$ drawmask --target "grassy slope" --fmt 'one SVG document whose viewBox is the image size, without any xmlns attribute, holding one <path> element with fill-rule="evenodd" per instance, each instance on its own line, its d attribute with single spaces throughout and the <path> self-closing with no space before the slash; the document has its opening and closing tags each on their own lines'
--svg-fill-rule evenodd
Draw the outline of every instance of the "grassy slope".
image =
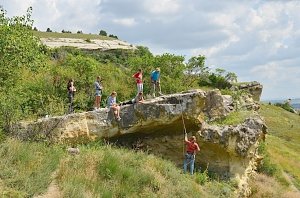
<svg viewBox="0 0 300 198">
<path fill-rule="evenodd" d="M 264 117 L 267 124 L 269 133 L 266 139 L 267 149 L 273 163 L 277 164 L 280 170 L 283 171 L 282 175 L 284 178 L 284 172 L 290 176 L 288 180 L 290 180 L 299 190 L 300 188 L 300 138 L 300 116 L 296 114 L 291 113 L 282 109 L 282 108 L 270 105 L 261 105 L 260 114 Z"/>
<path fill-rule="evenodd" d="M 77 156 L 73 156 L 67 155 L 64 148 L 56 146 L 52 147 L 41 143 L 23 143 L 16 140 L 8 139 L 0 144 L 0 155 L 1 159 L 0 164 L 0 197 L 31 197 L 46 192 L 51 180 L 52 173 L 56 170 L 56 180 L 60 190 L 65 197 L 157 197 L 232 197 L 235 185 L 235 182 L 229 183 L 213 181 L 209 181 L 207 175 L 199 173 L 193 176 L 183 174 L 173 163 L 154 156 L 143 153 L 114 148 L 110 146 L 90 145 L 80 147 L 81 153 Z"/>
<path fill-rule="evenodd" d="M 111 37 L 98 35 L 92 34 L 86 34 L 68 33 L 63 33 L 53 32 L 49 32 L 33 31 L 33 34 L 41 38 L 69 38 L 86 39 L 91 39 L 108 40 L 116 40 L 116 39 Z"/>
</svg>

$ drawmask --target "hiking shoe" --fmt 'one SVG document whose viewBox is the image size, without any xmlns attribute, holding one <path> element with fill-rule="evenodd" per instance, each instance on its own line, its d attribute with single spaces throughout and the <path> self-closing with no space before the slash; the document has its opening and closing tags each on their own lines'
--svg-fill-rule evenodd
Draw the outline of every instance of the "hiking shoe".
<svg viewBox="0 0 300 198">
<path fill-rule="evenodd" d="M 120 121 L 121 119 L 121 117 L 119 117 L 118 116 L 117 121 Z"/>
</svg>

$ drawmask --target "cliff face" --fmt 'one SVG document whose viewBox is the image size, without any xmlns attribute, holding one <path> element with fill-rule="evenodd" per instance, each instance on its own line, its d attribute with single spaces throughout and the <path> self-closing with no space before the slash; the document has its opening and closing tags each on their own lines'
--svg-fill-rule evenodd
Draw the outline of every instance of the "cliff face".
<svg viewBox="0 0 300 198">
<path fill-rule="evenodd" d="M 99 138 L 108 140 L 117 144 L 137 149 L 142 149 L 171 160 L 181 166 L 184 154 L 183 133 L 183 118 L 188 135 L 196 135 L 201 150 L 196 159 L 196 168 L 208 169 L 217 173 L 223 178 L 234 177 L 238 178 L 242 181 L 245 177 L 246 171 L 250 173 L 256 168 L 255 164 L 258 158 L 256 149 L 258 141 L 263 138 L 266 131 L 266 127 L 263 121 L 259 116 L 255 114 L 241 123 L 235 126 L 217 126 L 208 124 L 206 120 L 212 120 L 226 116 L 237 107 L 231 96 L 221 94 L 219 90 L 206 91 L 198 90 L 192 90 L 187 92 L 163 96 L 148 100 L 141 104 L 127 105 L 121 107 L 121 116 L 122 118 L 120 122 L 115 121 L 113 114 L 107 109 L 74 114 L 58 117 L 54 117 L 41 119 L 35 122 L 24 122 L 19 124 L 15 130 L 15 135 L 22 139 L 42 139 L 55 142 L 68 142 L 72 144 L 94 140 Z M 258 104 L 249 97 L 244 98 L 242 97 L 239 104 L 246 104 L 246 109 L 254 110 L 258 109 Z"/>
</svg>

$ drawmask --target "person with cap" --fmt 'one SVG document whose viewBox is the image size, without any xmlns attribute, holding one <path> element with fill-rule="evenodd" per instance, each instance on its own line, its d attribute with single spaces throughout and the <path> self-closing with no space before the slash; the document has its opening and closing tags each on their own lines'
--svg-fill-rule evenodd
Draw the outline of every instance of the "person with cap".
<svg viewBox="0 0 300 198">
<path fill-rule="evenodd" d="M 189 165 L 190 169 L 190 173 L 192 176 L 194 172 L 194 168 L 195 158 L 196 153 L 200 151 L 199 145 L 196 142 L 196 138 L 195 136 L 191 136 L 188 140 L 187 135 L 187 133 L 185 133 L 185 136 L 184 141 L 186 145 L 186 150 L 184 162 L 183 166 L 184 172 L 185 174 L 187 170 L 187 166 Z"/>
<path fill-rule="evenodd" d="M 158 91 L 159 95 L 162 95 L 161 91 L 160 80 L 160 68 L 156 68 L 155 70 L 151 72 L 151 78 L 152 90 L 152 94 L 154 98 L 155 96 L 156 91 Z"/>
</svg>

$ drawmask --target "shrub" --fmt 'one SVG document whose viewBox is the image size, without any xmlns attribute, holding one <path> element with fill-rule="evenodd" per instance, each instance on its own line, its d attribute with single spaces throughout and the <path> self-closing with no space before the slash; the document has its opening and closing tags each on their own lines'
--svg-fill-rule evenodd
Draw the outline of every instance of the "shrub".
<svg viewBox="0 0 300 198">
<path fill-rule="evenodd" d="M 209 86 L 214 87 L 220 89 L 230 88 L 232 86 L 230 82 L 226 80 L 226 78 L 220 75 L 214 74 L 216 73 L 212 73 L 207 76 L 209 77 L 204 77 L 200 78 L 200 79 L 198 83 L 201 86 Z"/>
<path fill-rule="evenodd" d="M 280 107 L 286 110 L 287 111 L 292 112 L 290 113 L 295 113 L 295 111 L 291 105 L 287 102 L 283 103 L 275 103 L 275 107 L 276 106 Z"/>
<path fill-rule="evenodd" d="M 206 169 L 205 171 L 201 173 L 202 172 L 196 172 L 195 174 L 195 178 L 196 182 L 200 184 L 201 185 L 203 185 L 209 181 L 208 170 Z"/>
<path fill-rule="evenodd" d="M 103 36 L 107 36 L 107 32 L 104 30 L 100 30 L 99 35 Z"/>
</svg>

